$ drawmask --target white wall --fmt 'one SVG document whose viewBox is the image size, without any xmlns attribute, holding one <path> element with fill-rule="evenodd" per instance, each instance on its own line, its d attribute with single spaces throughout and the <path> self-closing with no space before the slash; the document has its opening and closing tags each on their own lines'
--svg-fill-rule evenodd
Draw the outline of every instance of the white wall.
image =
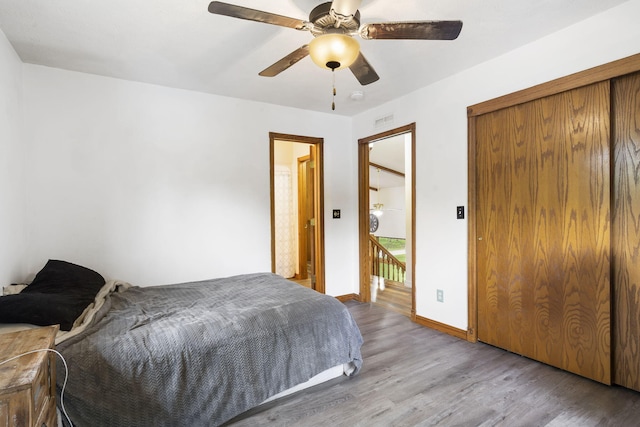
<svg viewBox="0 0 640 427">
<path fill-rule="evenodd" d="M 388 187 L 375 191 L 370 189 L 370 209 L 373 209 L 374 204 L 379 203 L 383 205 L 383 213 L 380 217 L 378 230 L 374 234 L 375 236 L 405 239 L 407 231 L 406 226 L 405 191 L 405 187 Z"/>
<path fill-rule="evenodd" d="M 352 235 L 357 226 L 357 176 L 355 150 L 344 150 L 351 142 L 351 120 L 329 114 L 317 113 L 31 65 L 24 64 L 25 135 L 29 161 L 27 213 L 30 270 L 35 272 L 50 258 L 64 259 L 94 268 L 109 278 L 118 278 L 141 286 L 204 279 L 242 273 L 270 270 L 269 131 L 325 138 L 326 271 L 326 292 L 332 296 L 357 292 L 357 240 Z M 344 213 L 340 220 L 331 220 L 331 209 L 340 207 Z"/>
<path fill-rule="evenodd" d="M 25 280 L 25 233 L 24 210 L 25 206 L 24 165 L 24 147 L 22 135 L 22 63 L 2 31 L 0 31 L 0 243 L 0 286 Z"/>
<path fill-rule="evenodd" d="M 467 220 L 456 220 L 456 205 L 467 205 L 467 128 L 466 107 L 490 99 L 640 52 L 640 25 L 636 24 L 640 12 L 640 0 L 633 0 L 538 41 L 357 116 L 354 120 L 355 138 L 362 138 L 387 130 L 374 128 L 375 118 L 394 113 L 394 127 L 416 122 L 416 274 L 414 279 L 417 314 L 461 329 L 467 329 Z M 436 301 L 436 289 L 444 290 L 444 304 Z"/>
</svg>

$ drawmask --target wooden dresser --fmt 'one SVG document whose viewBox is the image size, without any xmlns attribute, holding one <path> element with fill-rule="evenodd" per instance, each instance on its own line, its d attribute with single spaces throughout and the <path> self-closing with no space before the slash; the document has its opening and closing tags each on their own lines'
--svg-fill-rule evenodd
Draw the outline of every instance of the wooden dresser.
<svg viewBox="0 0 640 427">
<path fill-rule="evenodd" d="M 0 365 L 0 427 L 56 427 L 57 423 L 55 399 L 56 394 L 55 383 L 55 369 L 56 355 L 51 352 L 42 351 L 20 357 L 7 363 Z M 31 351 L 41 349 L 53 349 L 58 325 L 16 332 L 0 334 L 0 363 L 13 357 Z"/>
</svg>

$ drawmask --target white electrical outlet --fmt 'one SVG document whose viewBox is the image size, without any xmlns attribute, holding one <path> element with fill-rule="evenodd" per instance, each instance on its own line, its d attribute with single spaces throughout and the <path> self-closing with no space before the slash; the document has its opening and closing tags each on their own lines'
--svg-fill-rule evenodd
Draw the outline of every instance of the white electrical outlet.
<svg viewBox="0 0 640 427">
<path fill-rule="evenodd" d="M 444 301 L 443 290 L 439 289 L 437 289 L 437 300 L 438 302 L 442 302 Z"/>
</svg>

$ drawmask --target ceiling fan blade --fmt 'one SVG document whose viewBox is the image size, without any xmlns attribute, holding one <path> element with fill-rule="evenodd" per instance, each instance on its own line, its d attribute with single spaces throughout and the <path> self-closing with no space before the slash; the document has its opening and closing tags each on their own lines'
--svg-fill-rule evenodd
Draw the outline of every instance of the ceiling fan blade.
<svg viewBox="0 0 640 427">
<path fill-rule="evenodd" d="M 344 19 L 349 20 L 353 18 L 361 4 L 362 0 L 333 0 L 331 6 L 330 10 L 338 16 Z"/>
<path fill-rule="evenodd" d="M 260 76 L 269 77 L 273 77 L 277 75 L 283 71 L 287 69 L 299 61 L 309 55 L 309 49 L 308 45 L 303 45 L 303 46 L 290 53 L 290 54 L 268 67 L 259 73 Z"/>
<path fill-rule="evenodd" d="M 457 38 L 462 28 L 462 21 L 420 21 L 416 22 L 396 22 L 365 24 L 360 31 L 362 38 L 367 39 L 408 39 L 431 40 L 453 40 Z"/>
<path fill-rule="evenodd" d="M 212 1 L 209 5 L 208 10 L 210 13 L 243 19 L 253 21 L 265 23 L 302 30 L 307 28 L 305 21 L 288 17 L 239 6 L 217 1 Z"/>
<path fill-rule="evenodd" d="M 379 76 L 373 68 L 366 59 L 362 53 L 359 53 L 358 57 L 354 62 L 349 68 L 362 86 L 367 85 L 379 80 Z"/>
</svg>

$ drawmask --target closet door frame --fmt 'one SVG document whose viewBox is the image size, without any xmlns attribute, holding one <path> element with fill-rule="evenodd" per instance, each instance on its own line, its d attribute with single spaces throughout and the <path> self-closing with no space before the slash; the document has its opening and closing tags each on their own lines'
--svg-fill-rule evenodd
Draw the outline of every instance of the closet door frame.
<svg viewBox="0 0 640 427">
<path fill-rule="evenodd" d="M 580 87 L 607 80 L 640 71 L 640 53 L 632 56 L 586 70 L 526 89 L 467 107 L 468 125 L 468 204 L 469 208 L 468 231 L 468 321 L 467 340 L 471 342 L 478 342 L 478 304 L 477 293 L 478 289 L 477 274 L 477 231 L 475 214 L 477 210 L 476 189 L 476 146 L 477 142 L 476 133 L 476 118 L 480 115 L 560 93 Z"/>
</svg>

